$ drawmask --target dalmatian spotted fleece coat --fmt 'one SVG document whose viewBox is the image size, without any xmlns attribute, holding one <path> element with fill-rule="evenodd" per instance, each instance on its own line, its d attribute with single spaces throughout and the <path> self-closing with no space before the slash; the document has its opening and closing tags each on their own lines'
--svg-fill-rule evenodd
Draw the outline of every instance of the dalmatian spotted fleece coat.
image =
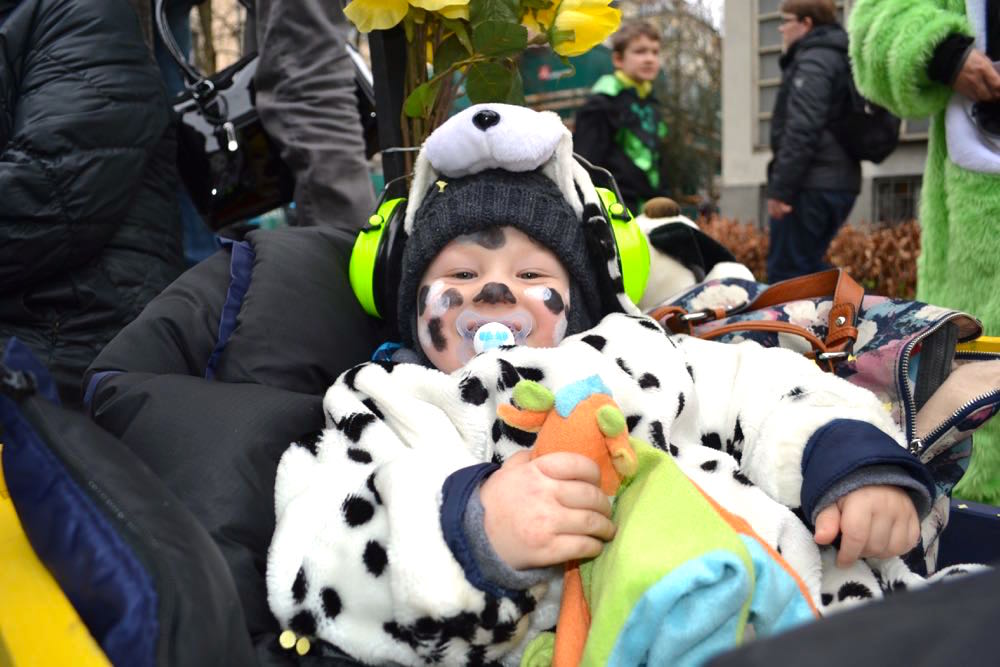
<svg viewBox="0 0 1000 667">
<path fill-rule="evenodd" d="M 902 434 L 872 394 L 819 370 L 811 361 L 788 350 L 765 349 L 751 342 L 729 345 L 666 334 L 654 320 L 615 313 L 587 332 L 567 338 L 557 348 L 503 348 L 480 354 L 451 375 L 415 364 L 368 363 L 345 372 L 324 396 L 327 428 L 292 444 L 280 461 L 276 482 L 276 528 L 268 558 L 267 582 L 270 607 L 282 626 L 312 638 L 320 651 L 328 643 L 369 664 L 464 664 L 515 663 L 524 645 L 539 631 L 553 627 L 558 610 L 560 570 L 554 568 L 552 580 L 523 591 L 487 592 L 472 584 L 446 540 L 442 522 L 443 484 L 454 471 L 485 462 L 499 463 L 532 443 L 534 435 L 505 426 L 495 415 L 498 404 L 509 402 L 514 385 L 523 377 L 555 389 L 597 373 L 623 409 L 632 433 L 673 455 L 685 473 L 729 510 L 743 517 L 797 569 L 823 612 L 901 587 L 913 588 L 925 582 L 898 558 L 857 563 L 847 571 L 834 568 L 835 549 L 817 547 L 801 516 L 809 517 L 817 496 L 803 485 L 814 459 L 829 461 L 830 432 L 839 429 L 834 449 L 868 428 L 894 450 L 904 451 Z M 932 511 L 923 537 L 941 528 L 939 514 Z"/>
</svg>

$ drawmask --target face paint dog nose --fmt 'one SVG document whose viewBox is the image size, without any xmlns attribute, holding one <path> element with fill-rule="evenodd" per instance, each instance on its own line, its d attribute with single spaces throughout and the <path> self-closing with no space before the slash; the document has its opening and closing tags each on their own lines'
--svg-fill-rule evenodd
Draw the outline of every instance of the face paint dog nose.
<svg viewBox="0 0 1000 667">
<path fill-rule="evenodd" d="M 477 128 L 484 132 L 490 127 L 494 126 L 500 122 L 500 115 L 495 111 L 487 109 L 477 112 L 473 117 L 472 122 Z"/>
<path fill-rule="evenodd" d="M 483 286 L 480 292 L 472 299 L 476 303 L 496 304 L 501 303 L 517 304 L 517 300 L 506 284 L 491 282 Z"/>
</svg>

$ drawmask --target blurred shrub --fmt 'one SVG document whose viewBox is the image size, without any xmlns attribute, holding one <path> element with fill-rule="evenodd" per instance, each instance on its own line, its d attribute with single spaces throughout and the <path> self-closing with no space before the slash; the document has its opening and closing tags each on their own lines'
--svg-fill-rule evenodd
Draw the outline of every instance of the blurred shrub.
<svg viewBox="0 0 1000 667">
<path fill-rule="evenodd" d="M 860 226 L 845 225 L 832 242 L 826 260 L 832 265 L 845 269 L 851 277 L 864 286 L 868 293 L 907 299 L 914 299 L 916 282 L 916 261 L 920 248 L 920 233 L 918 221 L 913 220 L 892 225 Z M 769 244 L 767 231 L 755 225 L 716 216 L 698 220 L 699 226 L 708 234 L 730 249 L 739 261 L 747 266 L 759 281 L 766 282 L 766 260 Z"/>
</svg>

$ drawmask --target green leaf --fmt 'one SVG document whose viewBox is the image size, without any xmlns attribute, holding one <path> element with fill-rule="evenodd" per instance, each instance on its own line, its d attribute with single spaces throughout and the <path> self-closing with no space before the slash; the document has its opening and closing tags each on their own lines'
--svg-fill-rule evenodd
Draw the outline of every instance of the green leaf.
<svg viewBox="0 0 1000 667">
<path fill-rule="evenodd" d="M 476 25 L 484 21 L 493 20 L 497 20 L 507 22 L 513 24 L 519 24 L 517 9 L 517 0 L 470 0 L 469 4 L 470 16 L 470 24 Z"/>
<path fill-rule="evenodd" d="M 457 36 L 453 34 L 443 41 L 434 52 L 434 59 L 433 66 L 435 75 L 443 73 L 457 61 L 464 59 L 468 56 L 466 49 L 461 43 Z"/>
<path fill-rule="evenodd" d="M 407 98 L 404 102 L 403 109 L 405 114 L 409 117 L 427 117 L 435 101 L 439 85 L 438 81 L 433 84 L 425 82 L 418 86 Z"/>
<path fill-rule="evenodd" d="M 548 9 L 553 4 L 553 0 L 521 0 L 520 5 L 522 9 Z"/>
<path fill-rule="evenodd" d="M 466 90 L 472 104 L 488 102 L 505 102 L 512 87 L 512 74 L 509 69 L 496 62 L 480 62 L 469 67 Z"/>
<path fill-rule="evenodd" d="M 448 19 L 442 16 L 441 19 L 446 28 L 453 32 L 460 42 L 465 48 L 470 56 L 475 52 L 464 21 L 453 19 Z"/>
<path fill-rule="evenodd" d="M 510 104 L 525 106 L 525 99 L 523 86 L 523 82 L 519 68 L 513 63 L 511 72 L 512 76 L 511 85 L 505 101 Z"/>
<path fill-rule="evenodd" d="M 487 56 L 499 56 L 516 54 L 524 50 L 527 45 L 527 29 L 519 24 L 495 20 L 487 20 L 474 26 L 472 36 L 473 44 L 477 52 Z"/>
</svg>

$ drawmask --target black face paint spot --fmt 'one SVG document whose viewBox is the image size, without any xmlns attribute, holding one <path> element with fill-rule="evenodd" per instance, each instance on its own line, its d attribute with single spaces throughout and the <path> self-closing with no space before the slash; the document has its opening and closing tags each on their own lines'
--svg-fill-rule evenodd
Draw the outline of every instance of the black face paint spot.
<svg viewBox="0 0 1000 667">
<path fill-rule="evenodd" d="M 473 299 L 474 303 L 498 304 L 503 303 L 516 304 L 517 300 L 507 285 L 502 283 L 490 282 L 483 286 L 480 292 Z"/>
<path fill-rule="evenodd" d="M 565 305 L 561 295 L 557 290 L 551 289 L 550 288 L 548 297 L 544 300 L 544 304 L 552 313 L 557 315 L 561 313 L 565 310 Z"/>
<path fill-rule="evenodd" d="M 447 309 L 457 308 L 463 305 L 464 299 L 456 288 L 450 288 L 444 292 L 441 297 L 441 304 Z"/>
<path fill-rule="evenodd" d="M 432 344 L 437 352 L 444 352 L 447 348 L 447 342 L 442 333 L 443 325 L 441 318 L 431 318 L 428 323 L 428 330 Z"/>
<path fill-rule="evenodd" d="M 418 305 L 417 303 L 418 316 L 422 316 L 424 314 L 426 307 L 426 302 L 430 287 L 428 285 L 424 285 L 419 289 L 418 294 Z"/>
<path fill-rule="evenodd" d="M 495 250 L 504 246 L 506 242 L 505 231 L 500 227 L 491 227 L 486 229 L 457 237 L 462 241 L 475 243 L 489 250 Z"/>
</svg>

